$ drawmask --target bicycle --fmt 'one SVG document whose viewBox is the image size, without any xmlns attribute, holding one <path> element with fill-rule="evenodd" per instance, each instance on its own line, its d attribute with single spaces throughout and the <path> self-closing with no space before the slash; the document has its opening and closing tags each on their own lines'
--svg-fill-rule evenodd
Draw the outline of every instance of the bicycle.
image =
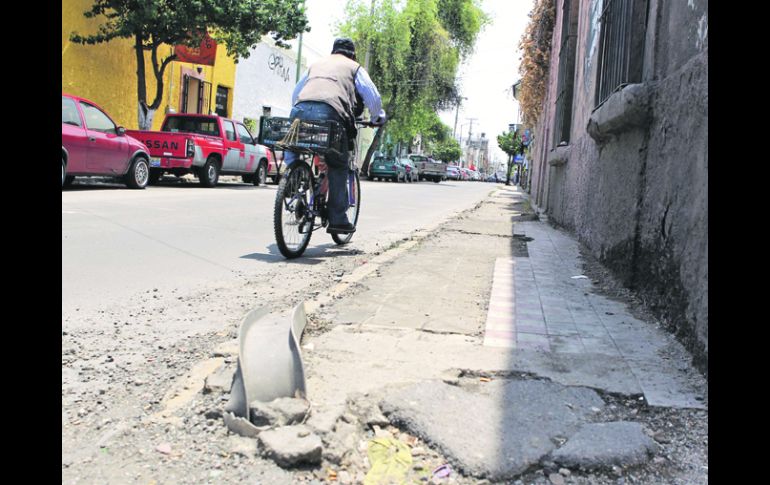
<svg viewBox="0 0 770 485">
<path fill-rule="evenodd" d="M 323 159 L 328 152 L 348 148 L 340 146 L 344 127 L 335 121 L 327 120 L 297 120 L 276 117 L 268 118 L 262 117 L 259 143 L 268 146 L 274 151 L 274 147 L 298 152 L 298 159 L 288 167 L 282 176 L 277 191 L 274 206 L 274 231 L 277 245 L 282 255 L 288 259 L 296 258 L 304 254 L 314 230 L 326 227 L 329 223 L 327 205 L 328 190 L 327 167 Z M 359 219 L 361 198 L 359 170 L 355 162 L 355 146 L 349 157 L 349 172 L 347 188 L 349 206 L 347 212 L 348 220 L 355 226 Z M 331 237 L 337 245 L 348 244 L 354 233 L 340 234 L 332 232 Z M 361 120 L 356 120 L 356 126 L 380 126 Z"/>
</svg>

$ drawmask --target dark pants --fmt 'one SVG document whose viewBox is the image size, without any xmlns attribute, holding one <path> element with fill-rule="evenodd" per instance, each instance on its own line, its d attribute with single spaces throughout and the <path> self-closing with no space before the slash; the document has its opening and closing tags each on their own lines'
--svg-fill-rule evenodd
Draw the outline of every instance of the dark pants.
<svg viewBox="0 0 770 485">
<path fill-rule="evenodd" d="M 329 184 L 329 193 L 327 205 L 330 225 L 344 225 L 349 223 L 346 212 L 349 206 L 346 186 L 350 172 L 349 165 L 348 141 L 347 136 L 343 134 L 342 144 L 343 149 L 341 155 L 331 153 L 326 155 L 325 160 L 328 168 L 327 173 Z M 311 120 L 333 120 L 339 122 L 344 127 L 348 126 L 337 112 L 330 106 L 322 102 L 307 101 L 296 104 L 291 112 L 290 117 Z M 288 168 L 297 158 L 297 154 L 286 150 L 284 161 Z"/>
</svg>

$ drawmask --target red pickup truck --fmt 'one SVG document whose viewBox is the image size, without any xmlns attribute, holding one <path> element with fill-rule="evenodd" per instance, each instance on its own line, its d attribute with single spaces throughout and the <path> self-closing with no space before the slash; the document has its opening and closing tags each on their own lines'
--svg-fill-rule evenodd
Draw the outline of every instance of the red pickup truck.
<svg viewBox="0 0 770 485">
<path fill-rule="evenodd" d="M 275 182 L 280 172 L 276 161 L 268 148 L 258 144 L 256 139 L 242 123 L 215 115 L 205 115 L 185 113 L 167 115 L 159 132 L 153 131 L 127 130 L 126 133 L 144 143 L 150 153 L 150 183 L 156 183 L 165 172 L 177 175 L 193 173 L 204 187 L 216 187 L 220 175 L 241 175 L 244 181 L 256 185 L 265 184 L 268 174 L 275 174 Z"/>
</svg>

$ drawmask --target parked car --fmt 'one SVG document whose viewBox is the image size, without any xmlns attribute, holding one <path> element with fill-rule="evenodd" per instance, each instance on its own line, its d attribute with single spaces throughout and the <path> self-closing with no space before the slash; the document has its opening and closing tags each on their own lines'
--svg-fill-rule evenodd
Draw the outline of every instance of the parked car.
<svg viewBox="0 0 770 485">
<path fill-rule="evenodd" d="M 150 151 L 150 183 L 156 183 L 165 172 L 181 176 L 191 173 L 200 179 L 200 183 L 205 187 L 216 187 L 220 175 L 241 175 L 245 181 L 258 185 L 265 184 L 272 163 L 276 163 L 269 149 L 259 144 L 246 127 L 240 122 L 215 115 L 205 115 L 185 113 L 167 114 L 160 131 L 128 131 L 129 134 L 142 141 Z"/>
<path fill-rule="evenodd" d="M 459 167 L 458 167 L 454 165 L 448 165 L 447 168 L 446 177 L 450 180 L 460 180 L 460 174 Z"/>
<path fill-rule="evenodd" d="M 381 156 L 375 158 L 370 167 L 369 178 L 373 180 L 391 180 L 395 182 L 404 181 L 406 180 L 406 170 L 403 164 L 402 164 L 392 157 L 387 157 Z"/>
<path fill-rule="evenodd" d="M 407 158 L 402 158 L 398 160 L 405 166 L 406 175 L 405 180 L 408 182 L 414 182 L 419 181 L 419 171 L 415 164 L 411 159 Z"/>
<path fill-rule="evenodd" d="M 149 164 L 150 156 L 142 143 L 128 135 L 123 127 L 116 124 L 108 114 L 93 102 L 84 98 L 62 93 L 62 187 L 71 184 L 76 176 L 119 176 L 128 187 L 136 189 L 144 189 L 149 182 Z"/>
<path fill-rule="evenodd" d="M 461 177 L 460 180 L 465 181 L 469 180 L 470 178 L 469 169 L 463 167 L 459 167 Z"/>
<path fill-rule="evenodd" d="M 420 180 L 431 180 L 437 183 L 446 179 L 446 174 L 447 164 L 433 159 L 424 155 L 414 154 L 409 154 L 408 157 L 414 162 L 418 169 Z"/>
</svg>

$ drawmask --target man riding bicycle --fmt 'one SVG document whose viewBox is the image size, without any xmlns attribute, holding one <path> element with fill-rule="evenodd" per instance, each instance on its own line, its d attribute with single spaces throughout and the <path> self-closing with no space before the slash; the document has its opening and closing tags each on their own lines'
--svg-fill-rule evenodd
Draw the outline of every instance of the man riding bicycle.
<svg viewBox="0 0 770 485">
<path fill-rule="evenodd" d="M 337 121 L 345 128 L 342 139 L 342 149 L 339 155 L 333 152 L 327 153 L 325 160 L 328 170 L 329 193 L 327 205 L 329 224 L 326 232 L 336 234 L 349 234 L 355 232 L 355 227 L 348 219 L 346 212 L 348 208 L 348 199 L 346 189 L 349 170 L 349 152 L 356 135 L 355 119 L 363 110 L 363 104 L 369 109 L 372 124 L 383 125 L 387 118 L 382 108 L 380 94 L 365 69 L 356 62 L 355 45 L 350 38 L 339 38 L 334 41 L 331 55 L 312 64 L 295 87 L 292 97 L 293 108 L 290 115 L 292 119 Z M 288 168 L 297 158 L 296 153 L 286 150 L 284 162 Z"/>
</svg>

